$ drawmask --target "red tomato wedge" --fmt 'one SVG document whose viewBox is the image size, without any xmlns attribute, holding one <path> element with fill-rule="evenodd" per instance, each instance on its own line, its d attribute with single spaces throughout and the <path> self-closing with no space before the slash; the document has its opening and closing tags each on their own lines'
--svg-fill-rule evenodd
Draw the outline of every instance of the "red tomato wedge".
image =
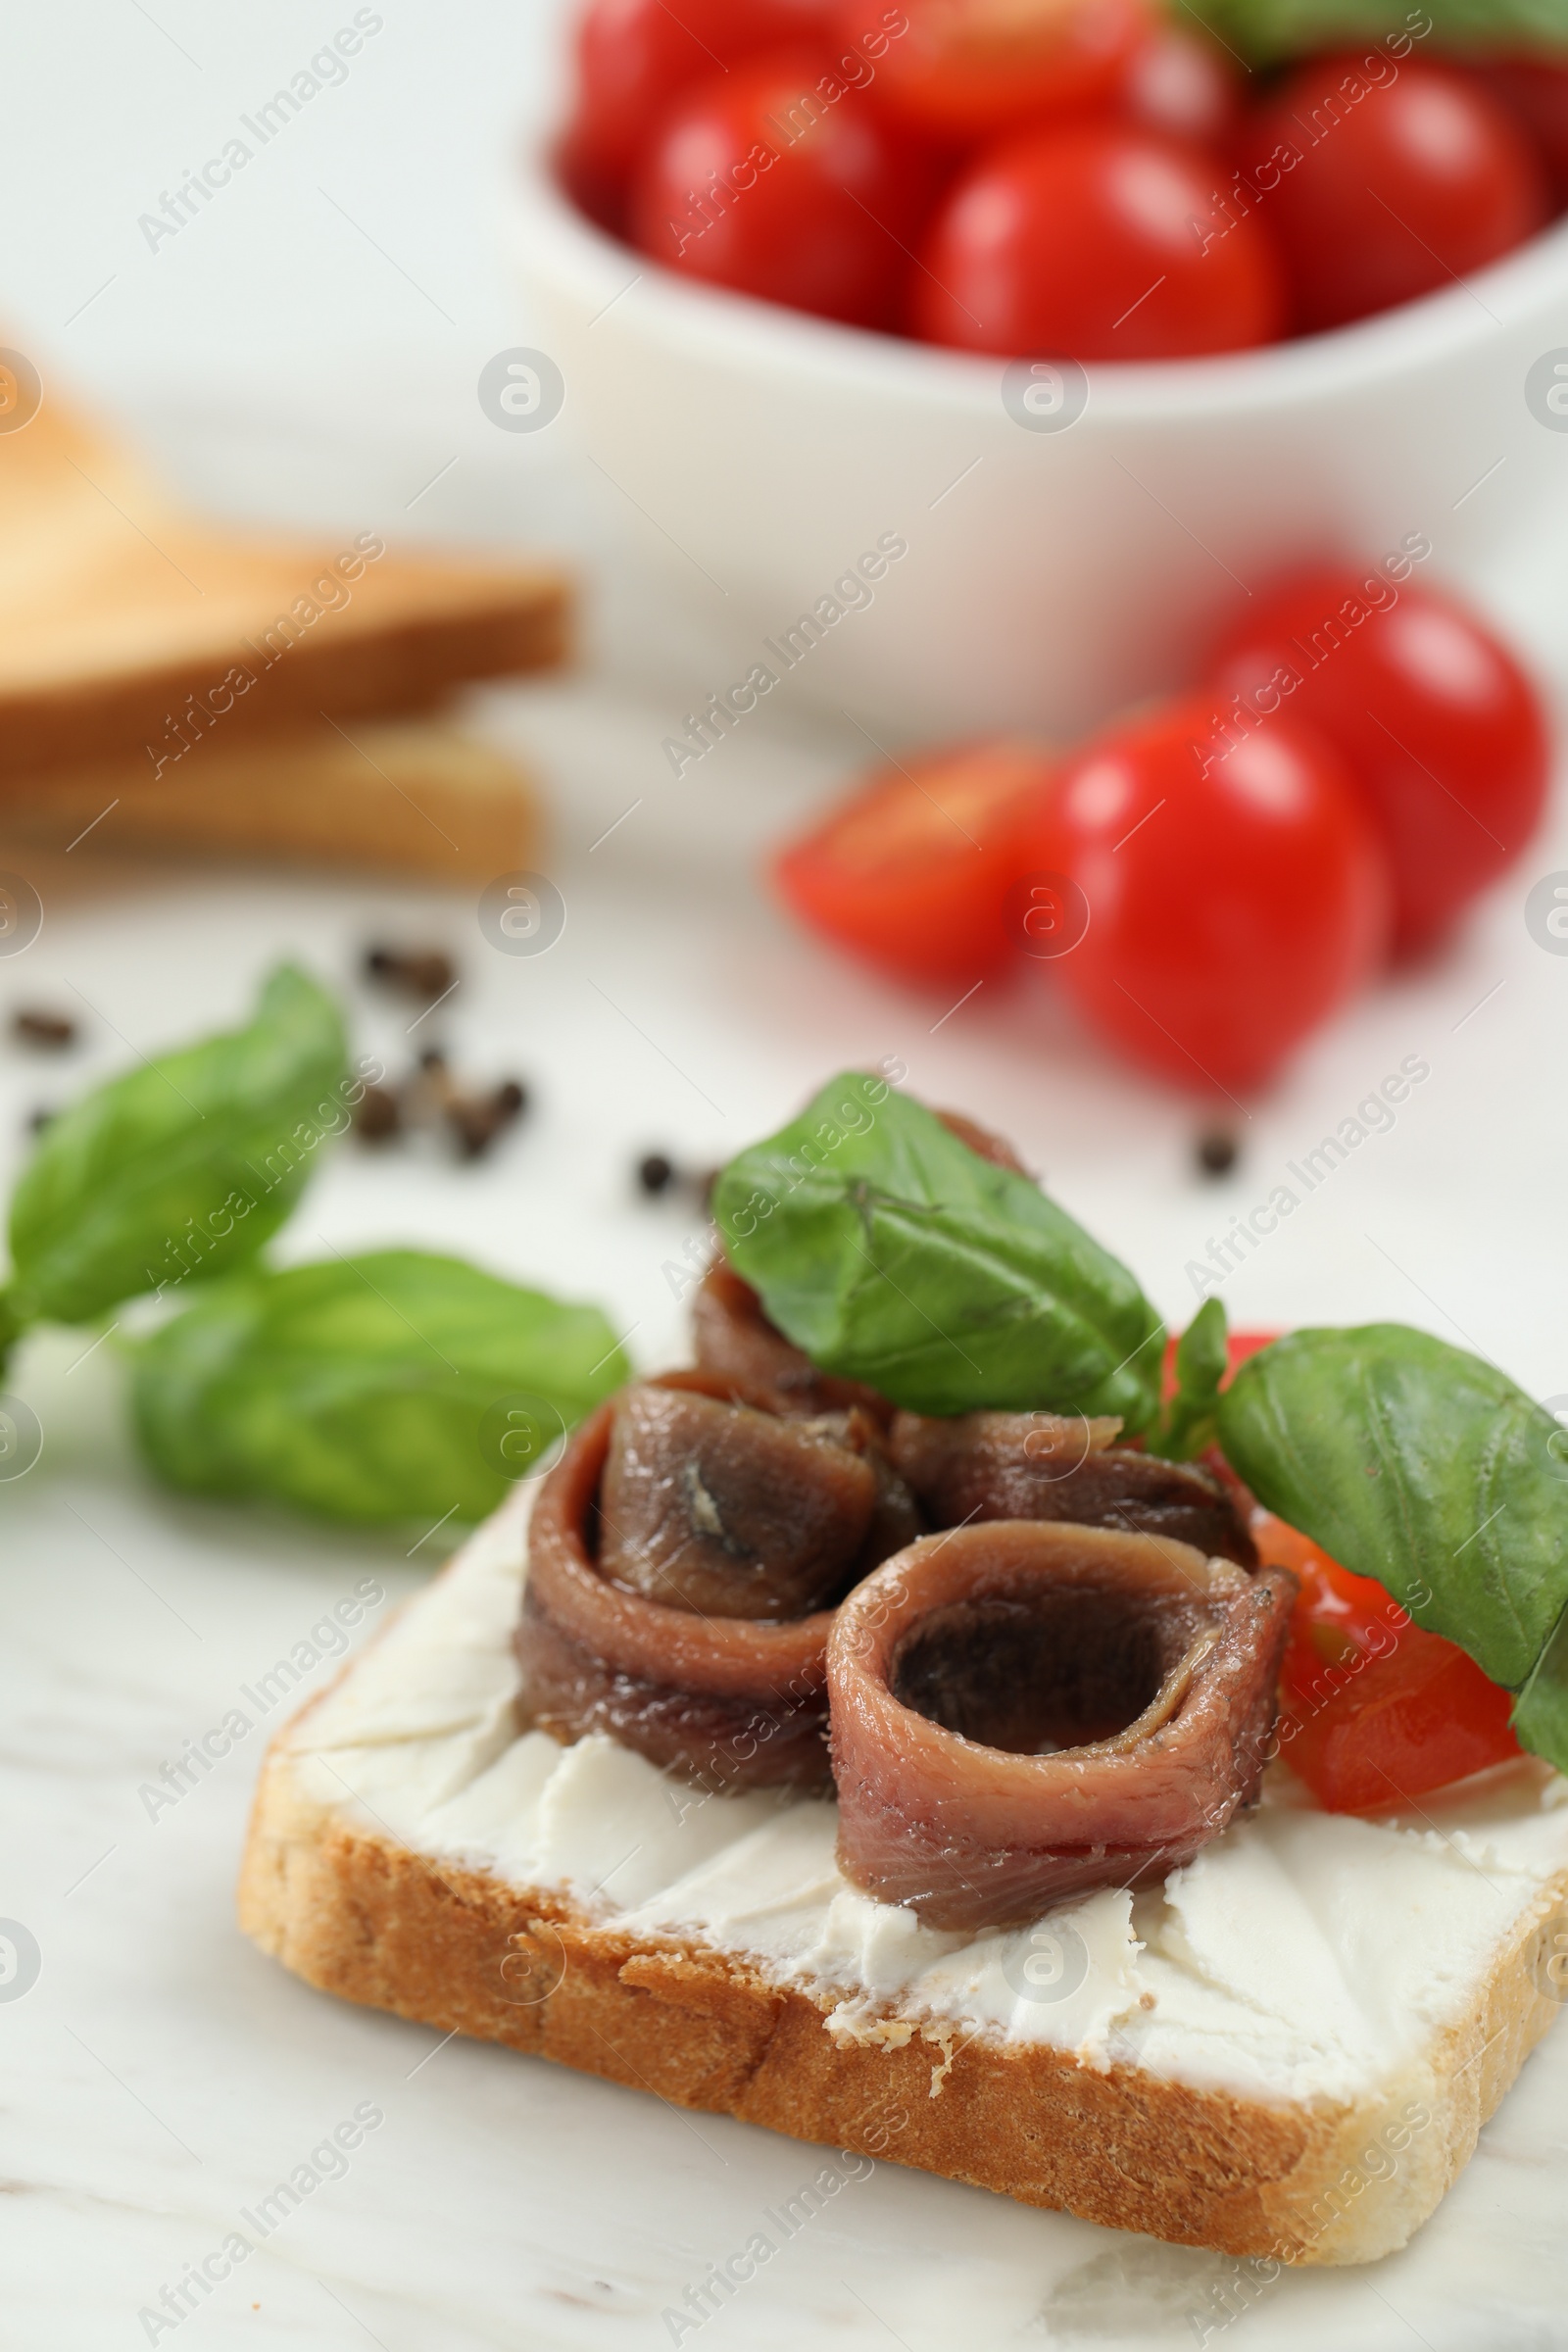
<svg viewBox="0 0 1568 2352">
<path fill-rule="evenodd" d="M 1250 1332 L 1237 1331 L 1229 1334 L 1229 1372 L 1221 1387 L 1226 1386 L 1243 1364 L 1271 1345 L 1283 1335 L 1277 1332 Z"/>
<path fill-rule="evenodd" d="M 1024 845 L 1050 784 L 1054 763 L 1042 748 L 1004 740 L 956 748 L 879 774 L 775 858 L 774 881 L 787 906 L 817 931 L 895 978 L 922 986 L 969 986 L 1005 968 L 1016 949 L 1007 920 L 1007 896 L 1022 869 Z"/>
<path fill-rule="evenodd" d="M 1379 1582 L 1345 1571 L 1299 1532 L 1266 1514 L 1258 1514 L 1252 1530 L 1263 1564 L 1289 1567 L 1302 1580 L 1282 1673 L 1281 1753 L 1326 1810 L 1350 1813 L 1391 1811 L 1522 1753 L 1509 1726 L 1512 1701 L 1458 1646 L 1418 1627 Z"/>
</svg>

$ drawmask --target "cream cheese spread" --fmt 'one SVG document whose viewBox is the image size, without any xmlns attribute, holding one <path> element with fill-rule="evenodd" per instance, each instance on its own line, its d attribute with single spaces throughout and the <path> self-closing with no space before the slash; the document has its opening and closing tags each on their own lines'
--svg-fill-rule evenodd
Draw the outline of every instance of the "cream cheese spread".
<svg viewBox="0 0 1568 2352">
<path fill-rule="evenodd" d="M 836 1806 L 780 1791 L 707 1798 L 603 1736 L 564 1748 L 540 1732 L 518 1736 L 513 1715 L 517 1675 L 511 1643 L 525 1568 L 529 1489 L 520 1489 L 288 1737 L 304 1793 L 428 1855 L 568 1895 L 598 1924 L 710 1946 L 826 2003 L 826 2031 L 894 2039 L 921 2031 L 945 2047 L 974 2035 L 1053 2045 L 1093 2066 L 1135 2065 L 1173 2082 L 1267 2101 L 1354 2100 L 1408 2070 L 1446 2024 L 1469 2011 L 1506 1937 L 1568 1867 L 1568 1781 L 1532 1765 L 1384 1823 L 1323 1813 L 1276 1767 L 1261 1804 L 1155 1890 L 1098 1892 L 1022 1931 L 945 1935 L 855 1888 L 835 1865 Z"/>
</svg>

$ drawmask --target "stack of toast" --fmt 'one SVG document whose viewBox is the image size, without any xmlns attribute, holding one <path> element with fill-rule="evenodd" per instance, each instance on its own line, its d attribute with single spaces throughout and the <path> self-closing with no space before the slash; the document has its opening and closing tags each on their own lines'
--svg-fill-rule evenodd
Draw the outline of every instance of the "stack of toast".
<svg viewBox="0 0 1568 2352">
<path fill-rule="evenodd" d="M 373 529 L 344 534 L 341 547 L 242 537 L 194 522 L 121 449 L 64 409 L 46 388 L 36 412 L 0 438 L 0 843 L 193 853 L 471 881 L 528 865 L 538 813 L 527 779 L 513 762 L 460 735 L 440 707 L 465 682 L 559 665 L 568 649 L 569 589 L 550 565 L 444 561 L 391 552 Z"/>
</svg>

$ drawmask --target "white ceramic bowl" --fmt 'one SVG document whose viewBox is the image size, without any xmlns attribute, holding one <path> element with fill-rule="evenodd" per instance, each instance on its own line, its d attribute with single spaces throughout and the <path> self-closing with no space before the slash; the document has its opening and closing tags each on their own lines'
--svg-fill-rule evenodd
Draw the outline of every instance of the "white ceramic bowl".
<svg viewBox="0 0 1568 2352">
<path fill-rule="evenodd" d="M 1012 725 L 1075 731 L 1143 695 L 1186 684 L 1214 629 L 1275 569 L 1319 553 L 1379 559 L 1418 533 L 1433 545 L 1426 574 L 1493 590 L 1547 528 L 1568 469 L 1568 434 L 1547 428 L 1526 403 L 1526 376 L 1543 355 L 1568 345 L 1568 222 L 1483 273 L 1396 312 L 1327 336 L 1211 361 L 1090 368 L 1087 409 L 1065 430 L 1025 427 L 1004 404 L 1004 365 L 846 328 L 678 278 L 603 234 L 564 201 L 536 153 L 516 188 L 510 236 L 530 308 L 566 383 L 560 423 L 615 486 L 611 508 L 625 520 L 623 560 L 644 566 L 651 592 L 687 609 L 724 688 L 754 661 L 783 675 L 772 646 L 885 534 L 907 542 L 862 605 L 831 623 L 790 673 L 790 689 L 912 735 Z M 1050 386 L 1034 397 L 1052 425 Z"/>
</svg>

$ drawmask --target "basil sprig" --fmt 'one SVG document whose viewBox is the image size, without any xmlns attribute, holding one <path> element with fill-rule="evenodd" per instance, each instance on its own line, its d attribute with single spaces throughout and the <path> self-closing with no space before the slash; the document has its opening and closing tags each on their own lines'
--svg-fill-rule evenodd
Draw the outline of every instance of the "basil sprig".
<svg viewBox="0 0 1568 2352">
<path fill-rule="evenodd" d="M 131 1394 L 136 1430 L 151 1466 L 172 1486 L 206 1496 L 268 1500 L 350 1522 L 483 1517 L 571 1424 L 629 1377 L 629 1366 L 604 1314 L 509 1283 L 455 1258 L 408 1250 L 385 1250 L 274 1272 L 259 1270 L 214 1286 L 137 1348 Z"/>
<path fill-rule="evenodd" d="M 308 975 L 286 964 L 270 976 L 248 1026 L 152 1060 L 93 1091 L 47 1128 L 16 1191 L 11 1211 L 12 1281 L 0 1294 L 0 1364 L 16 1339 L 36 1321 L 86 1322 L 146 1292 L 185 1308 L 132 1348 L 132 1417 L 147 1460 L 170 1484 L 201 1495 L 273 1500 L 348 1522 L 480 1518 L 585 1411 L 628 1377 L 628 1365 L 603 1313 L 505 1282 L 456 1259 L 397 1250 L 274 1272 L 254 1263 L 263 1245 L 283 1225 L 330 1140 L 347 1129 L 365 1083 L 349 1077 L 343 1018 L 332 999 Z"/>
<path fill-rule="evenodd" d="M 1419 55 L 1429 46 L 1500 54 L 1534 50 L 1561 54 L 1568 46 L 1568 21 L 1562 0 L 1425 0 L 1417 7 L 1409 0 L 1173 0 L 1171 12 L 1177 22 L 1203 19 L 1235 51 L 1257 64 L 1361 43 L 1414 35 Z"/>
<path fill-rule="evenodd" d="M 873 1076 L 847 1072 L 823 1089 L 801 1117 L 733 1160 L 717 1179 L 712 1210 L 735 1269 L 760 1293 L 769 1318 L 824 1371 L 868 1384 L 909 1409 L 942 1416 L 983 1407 L 1119 1415 L 1133 1433 L 1149 1428 L 1157 1410 L 1164 1327 L 1133 1277 L 1030 1180 L 986 1161 L 955 1137 L 933 1113 Z"/>
<path fill-rule="evenodd" d="M 1378 1579 L 1422 1626 L 1460 1644 L 1492 1680 L 1519 1695 L 1513 1726 L 1523 1743 L 1568 1770 L 1568 1441 L 1558 1423 L 1502 1373 L 1481 1359 L 1404 1325 L 1386 1324 L 1348 1330 L 1303 1330 L 1276 1343 L 1246 1363 L 1218 1405 L 1219 1436 L 1228 1459 L 1266 1507 L 1306 1534 L 1350 1571 Z"/>
<path fill-rule="evenodd" d="M 1220 1387 L 1229 1365 L 1227 1318 L 1222 1301 L 1213 1297 L 1204 1302 L 1179 1341 L 1175 1354 L 1176 1389 L 1156 1432 L 1150 1438 L 1152 1450 L 1170 1460 L 1193 1460 L 1217 1442 L 1217 1414 Z"/>
<path fill-rule="evenodd" d="M 14 1195 L 10 1219 L 12 1282 L 0 1301 L 0 1320 L 16 1331 L 41 1319 L 76 1324 L 97 1317 L 131 1297 L 218 1274 L 251 1257 L 289 1215 L 325 1141 L 349 1125 L 346 1039 L 340 1014 L 331 998 L 303 971 L 286 964 L 271 973 L 247 1027 L 158 1057 L 96 1089 L 47 1126 Z"/>
</svg>

